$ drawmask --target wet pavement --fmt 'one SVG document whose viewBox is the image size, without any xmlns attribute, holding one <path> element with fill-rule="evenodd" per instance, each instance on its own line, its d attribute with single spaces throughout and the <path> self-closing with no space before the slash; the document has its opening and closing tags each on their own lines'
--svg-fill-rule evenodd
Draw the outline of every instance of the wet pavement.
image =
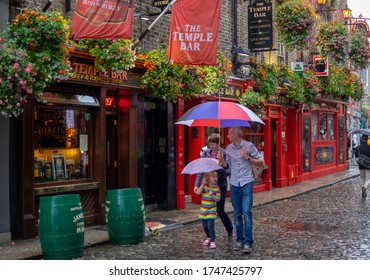
<svg viewBox="0 0 370 280">
<path fill-rule="evenodd" d="M 210 254 L 209 250 L 199 245 L 203 232 L 198 220 L 199 205 L 188 203 L 185 209 L 179 210 L 146 212 L 146 225 L 161 232 L 162 236 L 146 237 L 144 243 L 138 245 L 124 246 L 109 246 L 109 238 L 106 226 L 91 227 L 85 228 L 84 243 L 84 259 L 161 259 L 167 256 L 172 259 L 185 258 L 217 258 L 221 259 L 254 258 L 278 258 L 331 258 L 331 254 L 326 255 L 320 254 L 316 256 L 315 252 L 329 248 L 337 253 L 333 258 L 369 258 L 363 251 L 356 257 L 357 250 L 351 246 L 357 243 L 360 250 L 367 252 L 368 240 L 366 232 L 364 242 L 357 240 L 363 235 L 359 234 L 350 247 L 348 240 L 353 241 L 351 234 L 344 234 L 342 226 L 335 222 L 339 213 L 346 213 L 348 208 L 360 212 L 364 215 L 368 213 L 368 200 L 362 200 L 359 185 L 359 172 L 357 166 L 352 166 L 347 170 L 282 188 L 275 188 L 270 191 L 254 193 L 255 235 L 255 251 L 248 257 L 232 250 L 232 242 L 228 241 L 219 219 L 216 223 L 218 238 L 218 248 Z M 35 259 L 42 259 L 42 252 L 40 242 L 38 237 L 25 240 L 15 240 L 7 244 L 0 244 L 0 260 Z M 338 234 L 334 249 L 327 244 L 332 244 L 330 237 L 321 244 L 313 239 L 309 241 L 295 240 L 296 236 L 312 237 L 317 235 Z M 356 217 L 348 216 L 348 225 L 346 232 L 353 230 L 352 224 L 362 217 L 359 213 Z M 346 186 L 343 191 L 328 197 L 328 191 L 338 186 Z M 225 210 L 230 213 L 233 211 L 229 197 L 225 204 Z M 299 241 L 303 244 L 310 241 L 308 248 L 299 248 Z M 350 200 L 341 197 L 345 195 L 350 196 Z M 367 219 L 361 225 L 367 227 Z M 295 252 L 304 252 L 299 257 Z M 363 232 L 361 228 L 357 230 Z"/>
<path fill-rule="evenodd" d="M 213 250 L 201 245 L 204 235 L 200 222 L 188 224 L 178 229 L 150 238 L 146 238 L 144 242 L 136 245 L 116 245 L 106 244 L 85 249 L 83 259 L 238 259 L 308 259 L 312 260 L 323 259 L 370 259 L 370 199 L 361 197 L 358 178 L 354 178 L 295 197 L 259 206 L 253 208 L 254 222 L 254 233 L 255 243 L 251 255 L 233 251 L 232 247 L 233 241 L 228 239 L 226 232 L 218 218 L 216 222 L 217 248 Z"/>
</svg>

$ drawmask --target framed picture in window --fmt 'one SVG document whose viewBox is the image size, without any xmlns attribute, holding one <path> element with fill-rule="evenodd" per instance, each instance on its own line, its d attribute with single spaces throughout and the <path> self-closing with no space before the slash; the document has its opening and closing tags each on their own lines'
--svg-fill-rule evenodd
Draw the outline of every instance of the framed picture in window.
<svg viewBox="0 0 370 280">
<path fill-rule="evenodd" d="M 66 169 L 65 156 L 61 155 L 56 155 L 58 156 L 52 156 L 52 160 L 53 178 L 55 180 L 65 180 L 66 178 Z"/>
</svg>

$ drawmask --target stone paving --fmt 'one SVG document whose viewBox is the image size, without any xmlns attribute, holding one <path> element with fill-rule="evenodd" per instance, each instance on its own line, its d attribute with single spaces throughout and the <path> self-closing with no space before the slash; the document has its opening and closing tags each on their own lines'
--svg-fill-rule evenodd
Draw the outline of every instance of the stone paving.
<svg viewBox="0 0 370 280">
<path fill-rule="evenodd" d="M 107 244 L 85 249 L 83 259 L 237 259 L 308 259 L 312 260 L 321 259 L 370 259 L 370 198 L 362 199 L 359 187 L 359 178 L 354 178 L 328 187 L 298 196 L 253 208 L 255 245 L 252 254 L 245 254 L 231 250 L 233 241 L 227 239 L 226 233 L 220 221 L 216 221 L 217 248 L 213 250 L 201 245 L 204 236 L 202 228 L 199 222 L 189 224 L 179 229 L 150 238 L 146 238 L 144 242 L 137 245 L 115 245 Z"/>
<path fill-rule="evenodd" d="M 258 215 L 259 208 L 263 205 L 274 204 L 278 201 L 283 201 L 289 198 L 294 198 L 288 201 L 293 201 L 298 196 L 305 193 L 314 192 L 319 189 L 324 188 L 342 182 L 347 182 L 352 179 L 358 178 L 359 172 L 357 166 L 352 166 L 348 170 L 336 173 L 323 177 L 299 183 L 292 186 L 281 188 L 275 188 L 270 191 L 254 193 L 254 206 L 257 212 L 254 215 Z M 162 237 L 146 238 L 144 243 L 137 246 L 130 247 L 130 250 L 139 250 L 137 254 L 131 251 L 131 255 L 139 257 L 142 246 L 148 243 L 153 244 L 161 240 L 165 235 L 170 237 L 173 233 L 167 231 L 183 225 L 185 230 L 189 227 L 194 227 L 194 231 L 189 231 L 198 238 L 192 242 L 197 245 L 202 231 L 197 218 L 199 209 L 199 205 L 191 204 L 187 204 L 186 209 L 169 211 L 156 211 L 147 213 L 147 220 L 152 221 L 169 221 L 173 224 L 158 230 L 167 232 Z M 35 259 L 43 258 L 39 239 L 37 238 L 22 240 L 15 240 L 8 244 L 0 244 L 0 260 Z M 105 227 L 93 227 L 85 229 L 85 248 L 108 243 L 109 237 Z M 301 227 L 311 227 L 311 224 L 301 224 L 305 221 L 300 221 L 297 223 L 291 223 L 270 224 L 270 229 L 276 227 L 270 234 L 274 235 L 277 228 L 291 229 L 283 234 L 289 235 L 291 230 Z M 219 247 L 216 252 L 222 250 L 222 246 L 232 245 L 225 241 L 221 241 L 226 238 L 222 229 L 219 229 L 218 220 L 217 225 L 219 235 Z M 261 218 L 255 220 L 256 224 L 256 234 L 260 227 L 267 227 L 268 222 Z M 227 199 L 225 209 L 231 214 L 233 210 L 229 199 Z M 323 230 L 323 228 L 331 229 L 329 226 L 316 226 Z M 309 211 L 308 216 L 318 209 L 314 208 Z M 182 249 L 186 249 L 189 243 L 185 242 Z M 156 258 L 149 253 L 145 258 Z M 101 258 L 114 258 L 108 255 Z M 354 189 L 354 197 L 358 197 Z M 258 242 L 256 244 L 256 249 L 260 246 Z M 235 253 L 228 247 L 231 254 Z M 204 249 L 196 246 L 197 250 Z M 260 237 L 256 236 L 256 242 Z M 183 237 L 175 237 L 181 240 Z M 166 244 L 170 241 L 161 242 Z M 276 209 L 281 208 L 278 205 Z M 276 236 L 280 238 L 281 234 Z M 117 258 L 120 258 L 118 253 Z M 131 258 L 126 256 L 125 258 Z"/>
</svg>

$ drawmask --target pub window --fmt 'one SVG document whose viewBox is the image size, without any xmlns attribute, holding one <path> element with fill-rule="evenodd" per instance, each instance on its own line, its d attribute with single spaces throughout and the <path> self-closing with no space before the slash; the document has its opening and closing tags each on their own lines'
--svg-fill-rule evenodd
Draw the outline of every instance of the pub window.
<svg viewBox="0 0 370 280">
<path fill-rule="evenodd" d="M 260 125 L 253 125 L 253 126 L 249 128 L 245 128 L 245 140 L 252 142 L 256 147 L 263 155 L 264 151 L 264 136 L 263 127 Z"/>
<path fill-rule="evenodd" d="M 313 112 L 312 119 L 312 140 L 315 141 L 335 140 L 334 116 L 334 114 L 332 113 L 320 112 Z"/>
<path fill-rule="evenodd" d="M 34 179 L 35 183 L 83 179 L 91 177 L 90 166 L 91 137 L 91 122 L 92 113 L 86 109 L 54 109 L 42 107 L 40 108 L 35 108 L 35 119 L 34 142 L 35 146 L 34 155 Z"/>
<path fill-rule="evenodd" d="M 312 119 L 312 141 L 316 141 L 319 140 L 318 133 L 318 114 L 317 112 L 313 112 Z"/>
<path fill-rule="evenodd" d="M 279 37 L 278 44 L 278 51 L 277 62 L 280 66 L 280 64 L 284 64 L 285 62 L 284 50 L 284 46 Z"/>
</svg>

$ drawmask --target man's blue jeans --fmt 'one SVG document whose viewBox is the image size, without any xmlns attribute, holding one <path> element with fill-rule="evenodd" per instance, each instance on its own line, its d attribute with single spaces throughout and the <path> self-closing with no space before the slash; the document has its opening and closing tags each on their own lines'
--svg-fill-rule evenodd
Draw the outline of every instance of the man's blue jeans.
<svg viewBox="0 0 370 280">
<path fill-rule="evenodd" d="M 230 193 L 232 205 L 234 209 L 234 222 L 236 230 L 236 242 L 243 243 L 241 244 L 252 246 L 254 241 L 253 238 L 253 230 L 252 213 L 253 197 L 253 193 L 254 181 L 240 187 L 231 185 L 230 189 Z"/>
</svg>

